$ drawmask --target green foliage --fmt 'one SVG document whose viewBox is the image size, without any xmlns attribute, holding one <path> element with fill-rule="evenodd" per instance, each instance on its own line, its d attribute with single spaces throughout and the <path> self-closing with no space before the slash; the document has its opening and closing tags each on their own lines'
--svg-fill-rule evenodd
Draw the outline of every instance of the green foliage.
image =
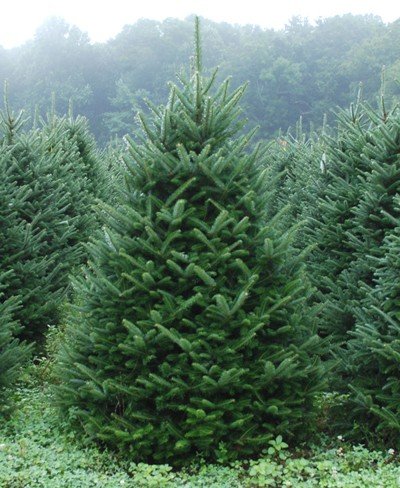
<svg viewBox="0 0 400 488">
<path fill-rule="evenodd" d="M 18 302 L 14 299 L 9 299 L 5 301 L 0 293 L 0 405 L 5 401 L 4 388 L 9 386 L 17 380 L 22 367 L 27 360 L 30 354 L 30 349 L 25 343 L 21 343 L 16 337 L 20 327 L 18 323 L 14 318 L 15 311 L 18 309 Z M 4 278 L 0 274 L 0 287 Z"/>
<path fill-rule="evenodd" d="M 0 483 L 2 487 L 16 488 L 41 487 L 46 488 L 50 486 L 57 488 L 88 487 L 114 488 L 118 486 L 170 486 L 169 481 L 172 477 L 169 473 L 171 467 L 134 465 L 128 462 L 122 464 L 108 452 L 103 452 L 76 442 L 73 434 L 64 434 L 64 428 L 51 405 L 53 401 L 47 390 L 40 386 L 32 387 L 28 388 L 21 388 L 12 393 L 12 399 L 18 406 L 12 417 L 0 430 Z"/>
<path fill-rule="evenodd" d="M 397 486 L 400 469 L 397 464 L 392 465 L 388 464 L 392 459 L 392 453 L 386 455 L 379 452 L 369 451 L 361 446 L 343 446 L 323 452 L 315 452 L 312 458 L 289 456 L 284 463 L 275 461 L 269 458 L 251 461 L 248 473 L 248 479 L 250 486 L 261 487 L 319 487 L 332 488 L 336 487 L 351 488 L 358 488 L 364 486 L 393 487 Z"/>
<path fill-rule="evenodd" d="M 399 259 L 400 243 L 399 196 L 392 201 L 392 214 L 386 214 L 386 218 L 395 226 L 392 230 L 386 229 L 386 236 L 377 250 L 372 248 L 367 260 L 375 254 L 376 258 L 372 283 L 367 289 L 366 295 L 358 311 L 357 324 L 349 345 L 350 353 L 349 365 L 352 375 L 351 387 L 353 392 L 350 407 L 353 414 L 350 418 L 356 421 L 359 429 L 358 436 L 368 430 L 374 431 L 382 439 L 388 440 L 397 446 L 400 427 L 398 419 L 400 404 L 398 367 L 400 355 L 399 346 L 400 318 L 399 299 L 400 294 L 399 283 L 400 263 Z M 385 230 L 381 224 L 379 231 Z"/>
<path fill-rule="evenodd" d="M 296 235 L 296 247 L 304 249 L 308 243 L 303 235 L 305 222 L 316 215 L 315 202 L 322 190 L 321 183 L 325 174 L 325 155 L 323 137 L 315 133 L 309 136 L 304 133 L 301 119 L 297 125 L 295 133 L 280 137 L 270 143 L 267 148 L 266 163 L 271 191 L 267 209 L 268 215 L 272 216 L 282 213 L 279 221 L 283 229 L 300 224 L 301 228 Z"/>
<path fill-rule="evenodd" d="M 18 340 L 17 336 L 21 330 L 21 325 L 18 320 L 21 303 L 21 298 L 18 294 L 25 291 L 22 287 L 10 291 L 10 284 L 14 282 L 14 273 L 13 266 L 17 266 L 19 260 L 24 258 L 27 242 L 31 243 L 36 239 L 28 225 L 24 225 L 18 218 L 19 207 L 23 205 L 28 193 L 26 188 L 20 188 L 15 182 L 12 173 L 12 158 L 10 152 L 5 148 L 0 146 L 0 172 L 2 176 L 0 180 L 0 397 L 3 402 L 3 388 L 16 380 L 20 368 L 26 360 L 29 354 L 29 348 Z"/>
<path fill-rule="evenodd" d="M 383 101 L 379 110 L 374 110 L 366 104 L 361 104 L 347 112 L 339 112 L 339 134 L 326 140 L 326 165 L 325 185 L 317 202 L 317 211 L 309 227 L 310 240 L 318 245 L 311 257 L 309 265 L 314 284 L 318 290 L 316 297 L 323 306 L 322 318 L 324 329 L 333 337 L 339 359 L 335 385 L 350 393 L 344 417 L 340 411 L 337 420 L 359 438 L 364 438 L 368 430 L 377 432 L 377 437 L 397 442 L 400 425 L 397 419 L 399 402 L 397 369 L 400 356 L 397 346 L 399 325 L 398 321 L 399 269 L 397 258 L 398 247 L 400 172 L 400 119 L 398 109 L 387 111 Z"/>
<path fill-rule="evenodd" d="M 321 176 L 319 193 L 316 203 L 314 213 L 309 222 L 308 229 L 308 241 L 316 247 L 309 260 L 309 270 L 313 283 L 318 290 L 317 301 L 323 305 L 321 323 L 325 333 L 333 336 L 334 343 L 342 346 L 346 344 L 349 337 L 347 333 L 354 327 L 355 319 L 352 301 L 358 294 L 357 286 L 349 277 L 349 269 L 354 259 L 354 248 L 347 235 L 353 230 L 353 213 L 360 201 L 363 190 L 362 179 L 369 170 L 369 160 L 362 155 L 368 142 L 370 121 L 364 110 L 358 105 L 338 112 L 338 127 L 337 134 L 325 137 L 324 172 Z"/>
<path fill-rule="evenodd" d="M 88 120 L 81 116 L 73 117 L 71 104 L 68 116 L 58 116 L 53 113 L 48 116 L 47 120 L 40 122 L 40 131 L 46 151 L 50 153 L 58 151 L 62 152 L 65 159 L 64 165 L 68 166 L 69 161 L 74 161 L 73 172 L 75 179 L 75 185 L 70 185 L 69 191 L 72 195 L 69 212 L 79 215 L 84 218 L 83 214 L 88 213 L 82 227 L 94 226 L 90 219 L 90 212 L 86 212 L 92 203 L 93 197 L 102 197 L 107 189 L 106 175 L 101 163 L 95 140 L 90 132 Z M 88 240 L 89 230 L 87 235 L 83 235 L 81 240 Z"/>
<path fill-rule="evenodd" d="M 353 226 L 349 234 L 349 241 L 353 248 L 354 261 L 351 265 L 349 272 L 352 277 L 352 281 L 360 287 L 359 297 L 363 298 L 367 289 L 374 286 L 374 272 L 380 259 L 384 256 L 385 250 L 383 245 L 384 238 L 397 226 L 397 220 L 400 216 L 398 207 L 394 204 L 396 196 L 400 191 L 400 111 L 396 109 L 390 112 L 386 112 L 384 104 L 381 111 L 374 111 L 367 107 L 364 109 L 372 123 L 367 134 L 367 140 L 362 152 L 362 157 L 368 169 L 361 179 L 362 192 L 359 204 L 354 210 L 352 221 Z"/>
<path fill-rule="evenodd" d="M 96 194 L 100 194 L 106 185 L 101 186 L 101 176 L 97 171 L 98 165 L 93 146 L 93 141 L 89 138 L 85 122 L 80 118 L 73 121 L 66 118 L 54 119 L 42 128 L 23 133 L 21 116 L 15 117 L 7 107 L 3 116 L 1 149 L 6 156 L 2 163 L 4 173 L 15 194 L 5 211 L 4 218 L 10 219 L 4 229 L 3 255 L 2 270 L 9 272 L 4 292 L 5 299 L 19 294 L 22 305 L 15 314 L 23 327 L 22 335 L 31 339 L 39 339 L 47 326 L 57 321 L 59 306 L 68 289 L 68 274 L 84 260 L 85 255 L 82 243 L 87 241 L 96 225 L 92 206 Z"/>
<path fill-rule="evenodd" d="M 129 488 L 179 488 L 223 488 L 294 487 L 357 488 L 363 487 L 396 488 L 400 474 L 397 452 L 390 448 L 384 452 L 370 451 L 361 446 L 352 446 L 340 439 L 320 448 L 308 446 L 306 450 L 294 451 L 290 449 L 284 461 L 268 454 L 249 462 L 236 462 L 226 466 L 206 464 L 201 460 L 179 472 L 166 465 L 135 464 L 130 460 L 118 458 L 112 453 L 89 444 L 87 439 L 83 442 L 77 439 L 60 420 L 54 407 L 54 399 L 45 384 L 29 384 L 7 393 L 16 406 L 8 422 L 0 423 L 0 485 L 5 488 L 82 488 L 113 488 L 121 486 Z"/>
<path fill-rule="evenodd" d="M 305 305 L 309 292 L 301 263 L 290 248 L 290 231 L 279 234 L 265 212 L 268 195 L 265 191 L 266 177 L 258 149 L 247 151 L 250 135 L 236 136 L 243 124 L 237 121 L 243 86 L 229 93 L 229 80 L 213 90 L 214 76 L 206 79 L 199 71 L 201 59 L 199 38 L 190 80 L 180 77 L 181 87 L 171 85 L 168 105 L 159 107 L 151 106 L 152 118 L 139 117 L 142 127 L 139 145 L 127 138 L 129 152 L 125 159 L 128 169 L 126 200 L 119 208 L 102 206 L 107 215 L 103 234 L 90 244 L 90 267 L 75 282 L 77 307 L 67 326 L 65 344 L 59 355 L 58 373 L 61 384 L 57 391 L 59 402 L 69 419 L 96 439 L 129 453 L 135 461 L 153 461 L 186 464 L 199 452 L 207 459 L 248 457 L 260 451 L 279 433 L 293 439 L 303 437 L 312 429 L 314 396 L 322 390 L 324 370 L 318 358 L 323 347 L 317 335 L 312 316 Z"/>
<path fill-rule="evenodd" d="M 273 439 L 269 441 L 270 448 L 269 446 L 265 453 L 272 457 L 277 459 L 284 460 L 287 456 L 286 452 L 285 451 L 289 446 L 283 440 L 281 435 L 280 435 Z"/>
<path fill-rule="evenodd" d="M 309 267 L 314 283 L 319 293 L 318 298 L 324 306 L 323 325 L 327 333 L 332 333 L 336 344 L 345 345 L 349 339 L 348 331 L 353 331 L 357 318 L 360 302 L 364 299 L 366 290 L 373 282 L 373 275 L 377 260 L 382 256 L 381 244 L 387 230 L 392 229 L 394 225 L 385 213 L 391 208 L 393 197 L 398 190 L 398 170 L 396 142 L 398 137 L 398 116 L 395 110 L 389 113 L 373 110 L 367 105 L 358 103 L 347 111 L 338 111 L 338 133 L 323 139 L 324 151 L 324 171 L 319 183 L 319 195 L 317 199 L 313 217 L 310 222 L 308 233 L 310 243 L 317 246 L 310 260 Z"/>
<path fill-rule="evenodd" d="M 398 72 L 400 23 L 396 22 L 388 25 L 372 15 L 356 16 L 348 14 L 320 20 L 315 24 L 300 18 L 292 18 L 282 30 L 263 29 L 257 26 L 232 25 L 204 20 L 204 49 L 207 66 L 220 66 L 223 76 L 233 75 L 235 82 L 239 84 L 251 81 L 243 102 L 251 124 L 260 125 L 260 137 L 267 138 L 277 135 L 278 131 L 295 125 L 300 116 L 307 127 L 311 123 L 320 125 L 324 115 L 337 106 L 345 107 L 353 100 L 360 82 L 364 85 L 365 98 L 372 102 L 379 92 L 382 66 L 386 66 L 387 80 L 387 95 L 396 100 Z M 136 110 L 139 95 L 145 90 L 152 101 L 160 104 L 166 97 L 166 84 L 191 53 L 192 19 L 181 20 L 169 18 L 162 22 L 142 19 L 132 25 L 126 25 L 121 32 L 108 42 L 91 44 L 87 34 L 58 18 L 47 20 L 37 31 L 33 40 L 18 48 L 0 51 L 0 82 L 4 79 L 12 79 L 13 105 L 34 111 L 38 106 L 42 114 L 47 112 L 52 93 L 57 93 L 57 109 L 64 114 L 71 98 L 77 111 L 88 118 L 99 142 L 105 145 L 114 134 L 120 137 L 132 131 L 132 110 Z"/>
</svg>

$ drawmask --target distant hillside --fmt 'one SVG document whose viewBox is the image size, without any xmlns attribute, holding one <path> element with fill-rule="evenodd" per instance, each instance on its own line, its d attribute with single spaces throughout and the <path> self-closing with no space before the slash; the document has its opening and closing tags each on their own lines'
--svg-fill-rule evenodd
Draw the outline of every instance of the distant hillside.
<svg viewBox="0 0 400 488">
<path fill-rule="evenodd" d="M 244 102 L 246 114 L 252 124 L 261 126 L 260 136 L 269 137 L 294 125 L 301 115 L 306 128 L 309 123 L 320 125 L 324 114 L 336 106 L 345 106 L 355 99 L 360 83 L 363 87 L 363 97 L 373 102 L 381 91 L 381 67 L 385 66 L 385 84 L 386 98 L 393 101 L 399 96 L 400 90 L 396 80 L 400 78 L 400 20 L 386 25 L 378 16 L 354 16 L 349 14 L 321 20 L 314 26 L 303 19 L 293 18 L 283 31 L 266 30 L 256 26 L 240 26 L 203 20 L 204 63 L 209 67 L 220 66 L 220 77 L 233 74 L 232 84 L 237 85 L 248 79 L 250 83 Z M 148 96 L 154 101 L 162 101 L 167 91 L 166 84 L 182 66 L 186 66 L 191 50 L 193 26 L 193 18 L 184 20 L 168 19 L 163 22 L 141 20 L 133 25 L 128 25 L 113 39 L 103 44 L 91 44 L 88 35 L 59 18 L 50 20 L 38 29 L 34 39 L 20 47 L 7 50 L 0 48 L 0 80 L 9 79 L 11 102 L 15 109 L 24 108 L 33 113 L 37 107 L 42 114 L 49 110 L 51 97 L 55 93 L 56 109 L 64 113 L 72 98 L 75 112 L 87 116 L 93 131 L 101 144 L 132 130 L 135 111 L 143 106 L 142 98 Z"/>
</svg>

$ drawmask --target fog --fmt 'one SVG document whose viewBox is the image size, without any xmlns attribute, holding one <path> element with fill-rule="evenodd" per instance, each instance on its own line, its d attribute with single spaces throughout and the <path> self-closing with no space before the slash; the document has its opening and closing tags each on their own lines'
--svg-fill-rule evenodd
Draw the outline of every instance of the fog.
<svg viewBox="0 0 400 488">
<path fill-rule="evenodd" d="M 75 0 L 38 0 L 34 2 L 21 0 L 9 2 L 0 19 L 0 45 L 7 47 L 19 45 L 32 37 L 36 29 L 47 19 L 55 16 L 64 18 L 67 22 L 76 25 L 88 34 L 93 41 L 104 41 L 116 35 L 125 24 L 131 24 L 141 18 L 147 18 L 161 21 L 169 17 L 183 19 L 189 15 L 196 14 L 218 22 L 224 22 L 244 24 L 248 23 L 260 25 L 264 27 L 280 29 L 294 16 L 306 17 L 311 21 L 322 18 L 349 13 L 356 14 L 371 14 L 380 16 L 384 22 L 391 22 L 400 16 L 397 4 L 391 0 L 382 0 L 378 2 L 371 0 L 339 0 L 328 2 L 309 0 L 298 1 L 294 0 L 283 0 L 279 2 L 263 2 L 259 0 L 249 0 L 245 2 L 233 2 L 226 0 L 150 0 L 143 2 L 129 0 L 116 0 L 112 2 L 100 2 L 92 0 L 79 1 Z"/>
</svg>

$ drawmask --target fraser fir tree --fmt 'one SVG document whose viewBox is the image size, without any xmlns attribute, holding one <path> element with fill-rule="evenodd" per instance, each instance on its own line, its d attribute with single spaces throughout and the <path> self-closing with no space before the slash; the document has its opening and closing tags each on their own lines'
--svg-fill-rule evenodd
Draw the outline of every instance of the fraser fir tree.
<svg viewBox="0 0 400 488">
<path fill-rule="evenodd" d="M 398 296 L 399 268 L 397 259 L 400 210 L 398 196 L 400 192 L 400 119 L 398 109 L 388 112 L 384 109 L 377 112 L 366 105 L 359 106 L 359 114 L 364 122 L 360 124 L 360 118 L 352 117 L 347 125 L 340 119 L 342 126 L 349 129 L 330 144 L 328 156 L 328 184 L 324 194 L 319 200 L 320 218 L 314 221 L 315 229 L 311 234 L 320 245 L 311 264 L 314 281 L 319 290 L 319 298 L 325 306 L 324 317 L 327 331 L 331 333 L 340 347 L 340 371 L 345 378 L 345 384 L 336 378 L 336 386 L 344 388 L 349 395 L 349 401 L 339 411 L 339 422 L 359 435 L 368 430 L 378 432 L 380 436 L 397 443 L 400 425 L 397 418 L 399 412 L 398 349 Z M 346 415 L 342 415 L 344 407 L 348 409 Z"/>
<path fill-rule="evenodd" d="M 81 121 L 75 126 L 66 119 L 60 119 L 50 128 L 46 126 L 26 132 L 22 131 L 22 115 L 16 116 L 9 110 L 6 102 L 6 110 L 2 115 L 2 150 L 9 154 L 7 173 L 10 180 L 19 190 L 19 198 L 14 207 L 16 223 L 26 229 L 28 238 L 22 243 L 23 249 L 17 253 L 11 249 L 4 250 L 5 270 L 13 269 L 5 294 L 6 298 L 15 294 L 20 296 L 23 305 L 18 309 L 17 317 L 23 327 L 22 336 L 40 340 L 48 324 L 56 323 L 58 319 L 58 309 L 68 290 L 69 284 L 69 273 L 80 266 L 85 258 L 83 243 L 89 238 L 95 226 L 95 220 L 92 206 L 96 192 L 94 188 L 101 178 L 94 178 L 95 155 L 91 144 L 84 141 L 86 133 Z M 13 237 L 8 235 L 9 246 L 16 246 Z"/>
<path fill-rule="evenodd" d="M 357 405 L 355 413 L 358 423 L 363 423 L 374 429 L 378 429 L 382 435 L 399 435 L 400 424 L 396 418 L 400 407 L 398 366 L 399 358 L 397 344 L 399 340 L 399 284 L 400 272 L 398 256 L 400 213 L 399 197 L 400 191 L 400 115 L 397 109 L 388 113 L 380 113 L 367 109 L 375 125 L 369 132 L 369 140 L 363 151 L 363 157 L 370 161 L 371 171 L 363 180 L 363 193 L 359 204 L 354 211 L 353 229 L 350 235 L 350 241 L 353 245 L 354 260 L 349 271 L 349 275 L 353 282 L 357 284 L 358 295 L 353 307 L 356 320 L 356 325 L 349 346 L 349 353 L 346 357 L 346 366 L 351 375 L 350 387 L 356 392 Z"/>
<path fill-rule="evenodd" d="M 308 136 L 303 132 L 301 120 L 300 120 L 293 135 L 289 134 L 284 137 L 280 137 L 268 146 L 267 162 L 266 164 L 269 169 L 269 185 L 273 185 L 274 196 L 270 192 L 268 214 L 271 217 L 282 211 L 284 214 L 280 220 L 284 228 L 304 222 L 311 217 L 315 217 L 315 201 L 321 192 L 321 182 L 324 178 L 325 170 L 323 166 L 325 157 L 323 143 L 318 133 L 313 133 Z M 304 232 L 300 231 L 296 237 L 296 247 L 303 248 L 307 245 L 303 236 Z"/>
<path fill-rule="evenodd" d="M 21 225 L 17 217 L 18 206 L 23 204 L 24 198 L 26 198 L 26 189 L 19 188 L 13 180 L 10 153 L 0 146 L 0 172 L 2 176 L 0 180 L 0 404 L 3 400 L 2 395 L 3 388 L 10 385 L 17 377 L 19 370 L 29 356 L 29 348 L 18 340 L 16 336 L 20 333 L 21 327 L 16 318 L 20 305 L 18 296 L 12 296 L 18 292 L 24 292 L 24 289 L 15 289 L 10 293 L 10 283 L 14 282 L 12 265 L 24 255 L 24 248 L 27 242 L 34 238 L 27 227 Z M 9 299 L 4 298 L 8 293 Z"/>
<path fill-rule="evenodd" d="M 57 160 L 53 165 L 53 177 L 58 180 L 67 195 L 67 205 L 64 210 L 63 222 L 68 224 L 71 230 L 70 234 L 66 242 L 56 239 L 58 261 L 63 268 L 62 277 L 62 286 L 65 290 L 68 286 L 70 272 L 77 269 L 87 259 L 84 245 L 93 233 L 97 226 L 94 207 L 96 198 L 102 198 L 107 199 L 108 186 L 106 170 L 102 165 L 94 140 L 89 131 L 87 120 L 82 117 L 73 118 L 70 107 L 70 115 L 61 117 L 54 114 L 50 114 L 47 121 L 43 121 L 39 131 L 44 158 L 51 158 L 52 154 L 57 154 Z"/>
<path fill-rule="evenodd" d="M 359 203 L 353 212 L 352 227 L 348 234 L 350 243 L 353 248 L 354 261 L 350 268 L 350 274 L 359 291 L 357 298 L 363 299 L 368 287 L 374 286 L 373 275 L 379 261 L 383 256 L 384 251 L 382 245 L 386 235 L 395 227 L 395 219 L 400 217 L 398 210 L 394 205 L 394 200 L 400 192 L 400 111 L 396 109 L 388 114 L 385 110 L 377 112 L 366 106 L 365 111 L 371 121 L 371 126 L 368 132 L 368 138 L 361 154 L 369 170 L 360 179 L 362 190 Z M 357 308 L 359 301 L 358 299 L 354 306 Z"/>
<path fill-rule="evenodd" d="M 126 200 L 119 208 L 103 207 L 107 215 L 103 234 L 90 244 L 90 265 L 83 276 L 75 281 L 76 303 L 65 334 L 65 342 L 59 354 L 57 372 L 62 385 L 57 388 L 59 403 L 72 421 L 95 438 L 113 447 L 128 451 L 134 460 L 185 464 L 198 453 L 210 460 L 217 458 L 219 450 L 227 450 L 231 459 L 258 454 L 271 438 L 279 433 L 290 439 L 305 435 L 310 429 L 314 415 L 314 397 L 321 391 L 323 371 L 319 358 L 322 346 L 305 306 L 308 289 L 301 265 L 290 250 L 290 235 L 277 233 L 274 222 L 266 220 L 267 180 L 258 149 L 246 151 L 251 135 L 239 136 L 238 105 L 245 87 L 230 92 L 228 80 L 215 90 L 215 72 L 209 79 L 202 75 L 198 23 L 196 23 L 196 54 L 190 79 L 180 78 L 181 86 L 171 85 L 168 104 L 160 107 L 151 106 L 151 120 L 140 117 L 142 132 L 139 145 L 127 138 L 129 156 L 125 159 L 130 173 L 127 179 Z"/>
<path fill-rule="evenodd" d="M 23 200 L 16 202 L 14 207 L 16 223 L 26 229 L 29 236 L 25 243 L 18 243 L 19 255 L 9 249 L 4 254 L 8 269 L 13 269 L 5 294 L 6 297 L 17 294 L 21 297 L 22 305 L 18 312 L 18 318 L 23 328 L 23 336 L 37 339 L 48 323 L 53 323 L 62 294 L 60 279 L 60 270 L 63 266 L 57 263 L 54 246 L 59 247 L 60 239 L 66 244 L 70 233 L 69 227 L 65 223 L 65 212 L 68 197 L 58 178 L 52 176 L 52 166 L 57 160 L 57 154 L 44 158 L 39 138 L 36 133 L 23 134 L 18 131 L 20 117 L 16 118 L 8 112 L 3 119 L 3 134 L 2 149 L 10 154 L 8 173 L 13 183 L 19 190 L 19 194 L 24 194 Z M 9 246 L 16 244 L 10 235 L 6 240 Z"/>
<path fill-rule="evenodd" d="M 89 199 L 104 197 L 104 192 L 107 191 L 107 176 L 103 167 L 97 147 L 94 138 L 90 132 L 88 121 L 85 117 L 80 116 L 74 117 L 72 111 L 72 106 L 70 106 L 68 115 L 63 116 L 59 116 L 54 113 L 49 114 L 47 120 L 42 120 L 39 128 L 45 145 L 48 151 L 52 153 L 59 144 L 63 149 L 67 160 L 71 158 L 74 162 L 72 169 L 75 178 L 80 184 L 75 186 L 71 185 L 70 191 L 80 192 L 81 198 L 74 198 L 73 202 L 75 206 L 80 205 L 85 207 L 85 211 L 80 212 L 83 214 L 88 214 L 88 208 L 92 203 Z M 79 214 L 79 209 L 74 211 Z"/>
<path fill-rule="evenodd" d="M 369 138 L 369 129 L 370 121 L 359 104 L 347 110 L 340 110 L 337 115 L 338 127 L 337 134 L 324 137 L 324 151 L 321 157 L 321 167 L 323 171 L 319 194 L 308 227 L 308 244 L 315 246 L 308 263 L 311 279 L 317 290 L 316 301 L 322 305 L 321 326 L 325 334 L 331 335 L 336 345 L 345 346 L 349 338 L 348 332 L 353 330 L 355 322 L 354 307 L 354 300 L 357 295 L 357 285 L 349 276 L 349 269 L 354 259 L 354 248 L 350 240 L 349 234 L 353 229 L 354 210 L 360 201 L 363 188 L 361 180 L 370 170 L 369 162 L 362 154 Z"/>
<path fill-rule="evenodd" d="M 399 447 L 400 424 L 399 420 L 400 408 L 400 378 L 399 374 L 400 340 L 400 220 L 397 216 L 397 224 L 384 240 L 381 251 L 383 256 L 375 263 L 374 286 L 369 287 L 368 291 L 357 314 L 357 325 L 349 345 L 350 350 L 348 367 L 351 372 L 351 396 L 348 406 L 350 413 L 347 418 L 362 427 L 362 432 L 368 430 L 376 433 L 392 445 Z M 400 201 L 398 195 L 393 203 L 398 216 L 400 209 Z"/>
</svg>

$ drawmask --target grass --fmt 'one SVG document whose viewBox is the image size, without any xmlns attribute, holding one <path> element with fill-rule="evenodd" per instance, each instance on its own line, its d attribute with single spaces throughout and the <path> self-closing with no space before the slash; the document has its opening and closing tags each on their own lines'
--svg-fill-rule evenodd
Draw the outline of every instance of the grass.
<svg viewBox="0 0 400 488">
<path fill-rule="evenodd" d="M 31 372 L 18 387 L 9 393 L 9 404 L 14 407 L 8 414 L 4 412 L 0 427 L 0 487 L 5 488 L 101 488 L 133 487 L 240 488 L 264 487 L 391 488 L 400 487 L 400 469 L 397 453 L 391 449 L 385 452 L 368 450 L 362 446 L 354 446 L 345 442 L 341 437 L 326 441 L 324 446 L 306 446 L 301 450 L 292 450 L 279 438 L 260 454 L 260 459 L 229 465 L 208 465 L 200 460 L 190 468 L 176 472 L 168 465 L 156 465 L 136 464 L 126 459 L 121 459 L 115 454 L 100 449 L 88 441 L 76 437 L 58 417 L 50 389 L 46 383 L 36 381 Z"/>
</svg>

